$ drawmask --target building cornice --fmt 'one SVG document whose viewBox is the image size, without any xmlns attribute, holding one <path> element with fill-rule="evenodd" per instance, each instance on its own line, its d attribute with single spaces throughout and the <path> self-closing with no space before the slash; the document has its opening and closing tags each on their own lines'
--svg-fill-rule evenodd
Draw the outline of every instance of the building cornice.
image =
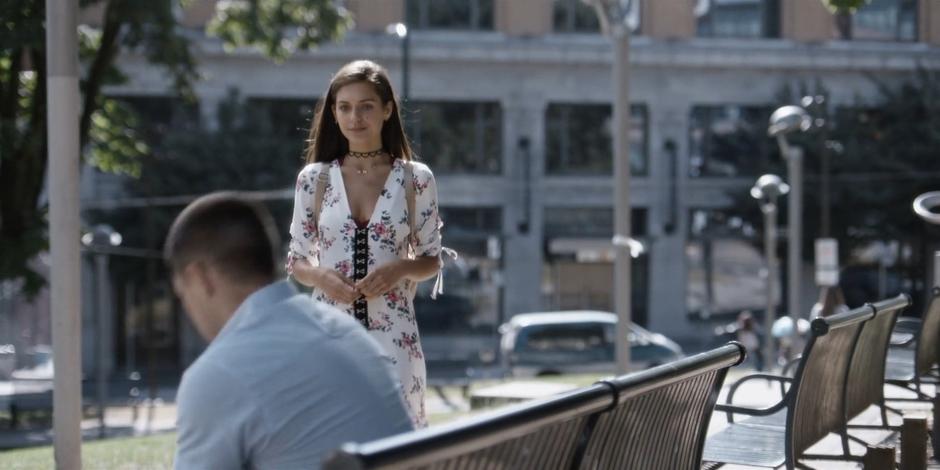
<svg viewBox="0 0 940 470">
<path fill-rule="evenodd" d="M 920 67 L 940 70 L 940 48 L 921 43 L 893 42 L 833 41 L 804 43 L 783 39 L 726 39 L 694 38 L 690 40 L 659 40 L 641 36 L 631 40 L 630 63 L 638 67 L 703 68 L 734 68 L 760 70 L 870 71 L 875 72 L 906 71 Z M 495 33 L 416 31 L 411 34 L 411 60 L 423 62 L 445 62 L 485 63 L 493 65 L 570 66 L 604 66 L 612 62 L 610 44 L 600 35 L 556 34 L 532 37 L 518 37 Z M 347 60 L 352 57 L 369 57 L 380 61 L 391 62 L 399 59 L 401 50 L 399 40 L 383 34 L 369 34 L 352 32 L 341 42 L 323 46 L 315 50 L 297 53 L 289 61 Z M 205 59 L 217 58 L 266 60 L 260 52 L 246 49 L 226 51 L 216 39 L 200 38 L 197 42 L 200 55 Z"/>
</svg>

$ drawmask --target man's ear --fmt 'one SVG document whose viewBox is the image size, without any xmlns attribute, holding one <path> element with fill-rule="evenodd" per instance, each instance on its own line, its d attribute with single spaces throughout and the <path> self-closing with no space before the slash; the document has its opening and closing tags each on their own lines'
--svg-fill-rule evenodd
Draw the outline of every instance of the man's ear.
<svg viewBox="0 0 940 470">
<path fill-rule="evenodd" d="M 185 275 L 184 282 L 194 283 L 203 292 L 209 297 L 213 296 L 218 286 L 209 265 L 203 261 L 199 260 L 189 264 L 184 271 Z"/>
</svg>

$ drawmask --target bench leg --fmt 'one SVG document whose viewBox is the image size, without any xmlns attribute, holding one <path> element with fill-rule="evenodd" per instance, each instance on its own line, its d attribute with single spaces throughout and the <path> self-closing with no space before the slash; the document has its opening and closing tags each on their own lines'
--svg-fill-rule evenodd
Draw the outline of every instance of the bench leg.
<svg viewBox="0 0 940 470">
<path fill-rule="evenodd" d="M 879 470 L 894 469 L 896 459 L 894 447 L 884 446 L 868 446 L 863 462 L 863 468 L 866 470 Z"/>
<path fill-rule="evenodd" d="M 843 453 L 845 455 L 851 455 L 849 444 L 849 436 L 846 429 L 843 429 L 840 435 L 842 443 Z"/>
<path fill-rule="evenodd" d="M 925 418 L 905 418 L 902 428 L 901 435 L 901 470 L 926 470 L 927 442 L 927 422 Z"/>
<path fill-rule="evenodd" d="M 940 460 L 940 430 L 938 430 L 938 425 L 940 425 L 940 392 L 935 390 L 935 394 L 933 402 L 933 429 L 931 436 L 933 455 L 934 460 Z"/>
</svg>

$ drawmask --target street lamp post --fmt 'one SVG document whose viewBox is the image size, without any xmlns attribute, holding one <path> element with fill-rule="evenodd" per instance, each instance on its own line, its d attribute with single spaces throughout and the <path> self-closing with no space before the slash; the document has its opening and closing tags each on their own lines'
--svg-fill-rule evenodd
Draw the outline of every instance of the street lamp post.
<svg viewBox="0 0 940 470">
<path fill-rule="evenodd" d="M 83 235 L 81 239 L 83 245 L 89 248 L 94 255 L 96 288 L 95 292 L 96 326 L 96 392 L 98 404 L 99 428 L 99 437 L 105 437 L 106 431 L 105 413 L 108 395 L 105 365 L 108 349 L 109 331 L 107 327 L 108 321 L 111 316 L 109 299 L 111 290 L 108 280 L 108 258 L 107 249 L 121 245 L 122 236 L 107 225 L 96 225 L 93 230 Z"/>
<path fill-rule="evenodd" d="M 406 23 L 402 22 L 390 24 L 385 28 L 387 33 L 398 37 L 401 42 L 401 82 L 399 102 L 399 111 L 406 134 L 410 134 L 411 129 L 410 120 L 405 110 L 410 104 L 410 41 L 410 33 Z M 407 19 L 408 11 L 408 3 L 406 0 L 405 5 L 404 18 Z"/>
<path fill-rule="evenodd" d="M 764 215 L 764 229 L 765 253 L 767 270 L 766 283 L 767 296 L 764 322 L 763 351 L 765 370 L 771 370 L 774 356 L 774 346 L 772 336 L 773 324 L 776 318 L 776 302 L 778 263 L 776 255 L 777 237 L 777 198 L 788 193 L 789 187 L 778 175 L 766 174 L 760 177 L 750 191 L 751 196 L 759 201 L 761 210 Z"/>
<path fill-rule="evenodd" d="M 76 236 L 79 232 L 79 124 L 78 119 L 80 107 L 77 26 L 78 0 L 47 0 L 45 6 L 46 74 L 48 130 L 47 135 L 48 146 L 49 232 L 52 267 L 50 279 L 54 375 L 53 410 L 54 457 L 57 470 L 81 469 L 81 382 L 80 249 Z"/>
<path fill-rule="evenodd" d="M 629 63 L 629 38 L 631 30 L 637 27 L 639 2 L 633 0 L 584 0 L 594 7 L 604 32 L 610 37 L 613 45 L 613 66 L 612 81 L 615 99 L 613 108 L 614 126 L 613 136 L 614 158 L 614 197 L 615 223 L 613 241 L 615 256 L 614 303 L 618 319 L 616 339 L 616 360 L 618 373 L 625 373 L 629 370 L 630 352 L 628 340 L 631 317 L 630 246 L 630 208 L 629 191 L 630 171 L 629 148 L 629 95 L 628 91 Z"/>
<path fill-rule="evenodd" d="M 401 41 L 402 46 L 401 57 L 401 68 L 402 72 L 401 83 L 401 103 L 408 102 L 410 89 L 409 83 L 410 51 L 410 36 L 408 28 L 404 22 L 399 22 L 388 25 L 386 29 L 387 33 L 398 37 Z"/>
<path fill-rule="evenodd" d="M 926 222 L 935 225 L 940 225 L 940 191 L 934 191 L 921 194 L 913 202 L 913 209 L 916 215 Z M 933 286 L 940 289 L 940 251 L 935 251 L 933 261 Z"/>
<path fill-rule="evenodd" d="M 776 138 L 782 155 L 788 163 L 788 177 L 791 187 L 788 216 L 788 303 L 793 326 L 792 333 L 792 350 L 797 350 L 800 301 L 800 268 L 802 245 L 802 170 L 803 148 L 789 145 L 786 136 L 793 133 L 806 131 L 813 125 L 808 114 L 802 107 L 789 105 L 781 107 L 774 111 L 769 120 L 768 135 Z"/>
</svg>

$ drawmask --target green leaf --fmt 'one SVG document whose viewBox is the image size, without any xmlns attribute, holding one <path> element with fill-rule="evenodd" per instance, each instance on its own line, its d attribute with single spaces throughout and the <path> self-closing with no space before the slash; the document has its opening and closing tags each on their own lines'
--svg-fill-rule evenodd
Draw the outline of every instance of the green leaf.
<svg viewBox="0 0 940 470">
<path fill-rule="evenodd" d="M 92 144 L 87 160 L 89 164 L 105 172 L 126 174 L 135 177 L 140 175 L 141 165 L 141 159 L 149 153 L 149 148 L 138 133 L 139 120 L 135 112 L 125 104 L 115 99 L 104 98 L 100 108 L 93 114 L 90 135 Z"/>
<path fill-rule="evenodd" d="M 209 32 L 222 40 L 227 50 L 243 47 L 257 48 L 277 62 L 285 60 L 298 50 L 306 50 L 314 48 L 322 43 L 339 39 L 351 24 L 351 16 L 344 8 L 336 6 L 333 0 L 238 0 L 221 2 L 217 6 L 217 12 L 209 26 Z"/>
</svg>

